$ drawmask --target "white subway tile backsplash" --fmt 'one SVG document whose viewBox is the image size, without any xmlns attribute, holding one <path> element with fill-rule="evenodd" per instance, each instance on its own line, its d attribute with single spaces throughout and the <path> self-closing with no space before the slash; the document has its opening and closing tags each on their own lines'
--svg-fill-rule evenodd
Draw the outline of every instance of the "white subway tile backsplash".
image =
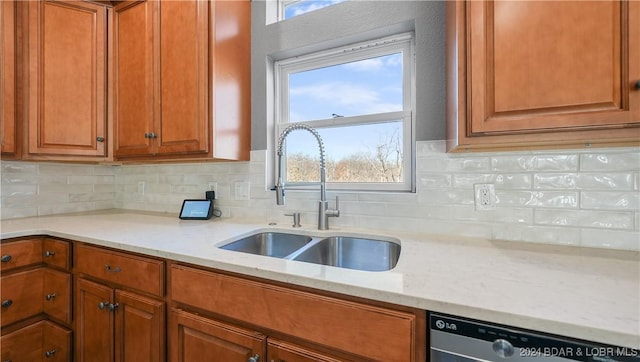
<svg viewBox="0 0 640 362">
<path fill-rule="evenodd" d="M 610 152 L 604 153 L 603 152 L 594 150 L 594 152 L 590 154 L 581 154 L 581 171 L 629 171 L 640 170 L 640 149 L 636 148 L 629 150 L 632 152 L 621 152 L 618 150 L 610 150 Z"/>
<path fill-rule="evenodd" d="M 597 210 L 563 210 L 539 209 L 535 211 L 535 223 L 542 225 L 571 226 L 607 229 L 616 229 L 633 230 L 634 226 L 634 214 L 630 212 L 596 211 Z"/>
<path fill-rule="evenodd" d="M 635 191 L 623 192 L 618 192 L 582 191 L 581 205 L 583 209 L 601 209 L 624 210 L 636 210 L 640 209 L 640 193 Z"/>
<path fill-rule="evenodd" d="M 523 241 L 577 246 L 581 244 L 579 228 L 565 227 L 552 227 L 512 224 L 495 224 L 493 227 L 493 239 L 502 240 Z"/>
<path fill-rule="evenodd" d="M 340 192 L 329 189 L 328 196 L 331 205 L 337 194 L 341 201 L 341 217 L 331 219 L 330 225 L 335 228 L 355 227 L 375 230 L 437 234 L 632 250 L 640 250 L 640 148 L 626 148 L 447 154 L 444 141 L 429 141 L 416 144 L 416 193 L 396 192 Z M 216 188 L 216 205 L 224 217 L 240 217 L 287 225 L 292 219 L 285 213 L 302 212 L 303 225 L 312 226 L 317 223 L 318 190 L 287 191 L 287 205 L 275 206 L 275 194 L 267 189 L 273 181 L 267 179 L 267 161 L 273 156 L 265 150 L 251 151 L 251 162 L 232 162 L 107 166 L 0 161 L 2 185 L 0 217 L 4 219 L 68 212 L 78 212 L 112 208 L 178 213 L 183 199 L 204 197 L 204 191 Z M 490 183 L 496 186 L 496 210 L 475 211 L 473 185 L 479 183 Z M 249 181 L 249 200 L 236 200 L 235 184 Z"/>
<path fill-rule="evenodd" d="M 578 169 L 578 155 L 568 155 L 564 154 L 556 155 L 523 155 L 495 156 L 491 157 L 491 170 L 501 172 L 534 171 L 574 171 Z"/>
<path fill-rule="evenodd" d="M 25 184 L 3 184 L 2 188 L 0 192 L 1 197 L 22 196 L 36 195 L 37 193 L 38 186 L 34 184 L 35 185 Z"/>
<path fill-rule="evenodd" d="M 640 251 L 640 240 L 638 232 L 618 231 L 595 229 L 583 229 L 581 237 L 581 245 L 587 247 L 605 248 Z"/>
<path fill-rule="evenodd" d="M 519 207 L 527 206 L 530 207 L 544 207 L 567 208 L 578 208 L 578 192 L 566 191 L 502 191 L 496 190 L 496 204 L 499 206 L 503 205 Z"/>
<path fill-rule="evenodd" d="M 497 173 L 495 174 L 459 174 L 454 176 L 453 186 L 457 188 L 473 188 L 473 184 L 484 183 L 490 183 L 495 184 L 498 189 L 531 189 L 532 185 L 532 178 L 530 174 L 511 174 Z"/>
<path fill-rule="evenodd" d="M 534 175 L 534 189 L 583 189 L 606 190 L 632 190 L 634 187 L 634 177 L 633 173 L 545 173 Z"/>
</svg>

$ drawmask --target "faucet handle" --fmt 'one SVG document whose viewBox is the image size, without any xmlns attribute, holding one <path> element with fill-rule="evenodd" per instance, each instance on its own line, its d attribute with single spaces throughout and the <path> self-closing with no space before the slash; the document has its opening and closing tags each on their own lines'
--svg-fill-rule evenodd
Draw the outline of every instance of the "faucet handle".
<svg viewBox="0 0 640 362">
<path fill-rule="evenodd" d="M 295 228 L 296 227 L 301 227 L 301 222 L 300 224 L 301 217 L 301 213 L 299 212 L 295 212 L 291 214 L 285 214 L 285 216 L 293 216 L 293 225 L 291 225 Z"/>
<path fill-rule="evenodd" d="M 330 217 L 338 217 L 340 216 L 339 203 L 339 198 L 340 197 L 336 196 L 336 204 L 335 209 L 327 209 L 326 211 L 326 215 Z"/>
</svg>

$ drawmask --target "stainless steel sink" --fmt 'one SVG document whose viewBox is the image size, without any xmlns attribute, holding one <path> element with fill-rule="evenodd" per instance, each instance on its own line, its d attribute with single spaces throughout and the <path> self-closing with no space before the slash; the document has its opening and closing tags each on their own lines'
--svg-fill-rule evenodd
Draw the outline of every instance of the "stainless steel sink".
<svg viewBox="0 0 640 362">
<path fill-rule="evenodd" d="M 251 235 L 226 245 L 221 246 L 221 249 L 237 251 L 254 254 L 283 258 L 298 250 L 311 241 L 311 237 L 304 235 L 273 232 L 263 232 L 257 234 Z"/>
<path fill-rule="evenodd" d="M 367 271 L 385 271 L 393 269 L 397 264 L 400 254 L 401 248 L 399 243 L 363 237 L 345 236 L 317 237 L 299 234 L 293 234 L 281 232 L 260 232 L 219 247 L 222 249 L 273 257 L 337 267 Z"/>
<path fill-rule="evenodd" d="M 399 244 L 387 241 L 355 237 L 344 237 L 338 236 L 324 239 L 310 246 L 296 256 L 292 258 L 294 260 L 339 267 L 367 271 L 384 271 L 392 269 L 396 266 L 400 255 L 401 248 Z"/>
</svg>

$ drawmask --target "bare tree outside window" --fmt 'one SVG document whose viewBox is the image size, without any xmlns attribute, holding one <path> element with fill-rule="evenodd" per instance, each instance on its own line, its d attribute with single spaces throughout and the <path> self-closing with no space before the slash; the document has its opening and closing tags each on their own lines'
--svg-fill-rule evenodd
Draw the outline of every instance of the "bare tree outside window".
<svg viewBox="0 0 640 362">
<path fill-rule="evenodd" d="M 329 156 L 326 161 L 327 179 L 331 182 L 375 182 L 382 183 L 403 181 L 403 156 L 401 136 L 397 129 L 379 139 L 377 144 L 367 152 L 360 152 L 338 159 Z M 287 182 L 315 182 L 319 180 L 319 160 L 317 156 L 313 156 L 300 152 L 287 155 Z"/>
</svg>

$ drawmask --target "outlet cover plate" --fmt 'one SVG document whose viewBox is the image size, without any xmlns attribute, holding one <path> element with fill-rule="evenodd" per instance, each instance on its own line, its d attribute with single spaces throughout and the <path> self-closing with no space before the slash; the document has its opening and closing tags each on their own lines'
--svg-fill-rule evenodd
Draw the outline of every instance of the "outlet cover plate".
<svg viewBox="0 0 640 362">
<path fill-rule="evenodd" d="M 495 210 L 496 205 L 495 186 L 492 184 L 474 184 L 475 204 L 475 209 L 478 211 Z"/>
</svg>

